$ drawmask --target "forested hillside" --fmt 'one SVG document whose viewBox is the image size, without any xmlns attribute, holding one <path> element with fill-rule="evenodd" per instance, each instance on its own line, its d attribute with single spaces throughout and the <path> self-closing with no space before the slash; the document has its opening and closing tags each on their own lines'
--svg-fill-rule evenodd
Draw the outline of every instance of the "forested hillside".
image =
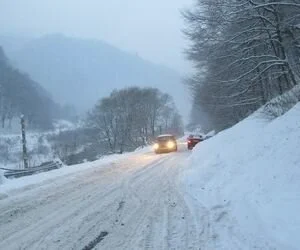
<svg viewBox="0 0 300 250">
<path fill-rule="evenodd" d="M 188 58 L 195 64 L 196 72 L 188 81 L 192 91 L 194 106 L 194 114 L 192 118 L 192 123 L 199 123 L 199 117 L 205 117 L 200 123 L 204 130 L 214 129 L 221 130 L 233 125 L 249 115 L 255 110 L 273 98 L 284 93 L 299 83 L 300 71 L 300 2 L 292 0 L 280 1 L 258 0 L 254 1 L 244 0 L 239 1 L 231 0 L 217 0 L 215 1 L 196 1 L 195 6 L 183 13 L 186 21 L 185 34 L 193 44 L 187 50 Z"/>
<path fill-rule="evenodd" d="M 21 114 L 25 115 L 26 119 L 30 128 L 49 129 L 52 125 L 52 119 L 58 115 L 59 108 L 52 100 L 44 89 L 37 83 L 32 80 L 27 74 L 23 73 L 11 66 L 2 48 L 0 46 L 0 106 L 1 128 L 7 128 L 11 127 L 13 120 L 19 118 Z"/>
<path fill-rule="evenodd" d="M 85 112 L 94 106 L 99 98 L 107 96 L 112 90 L 132 86 L 149 86 L 159 88 L 162 92 L 167 92 L 172 95 L 178 107 L 180 113 L 186 113 L 186 106 L 190 105 L 185 89 L 181 81 L 181 76 L 174 70 L 168 68 L 145 60 L 134 52 L 130 53 L 119 49 L 100 40 L 88 40 L 69 37 L 58 34 L 51 34 L 25 42 L 23 45 L 13 46 L 6 42 L 9 40 L 14 41 L 13 37 L 5 39 L 5 44 L 10 50 L 9 56 L 15 65 L 19 68 L 29 73 L 32 78 L 40 83 L 53 96 L 54 100 L 61 104 L 73 105 L 80 113 Z"/>
</svg>

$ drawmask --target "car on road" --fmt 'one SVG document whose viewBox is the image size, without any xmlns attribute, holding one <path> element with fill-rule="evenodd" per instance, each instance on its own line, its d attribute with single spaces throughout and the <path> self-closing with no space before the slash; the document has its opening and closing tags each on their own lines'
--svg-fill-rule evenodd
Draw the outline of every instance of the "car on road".
<svg viewBox="0 0 300 250">
<path fill-rule="evenodd" d="M 176 152 L 177 150 L 177 141 L 175 136 L 170 134 L 164 134 L 166 135 L 161 135 L 156 138 L 154 146 L 153 146 L 155 153 L 159 154 L 160 153 Z"/>
<path fill-rule="evenodd" d="M 204 140 L 204 137 L 201 135 L 189 135 L 187 139 L 187 147 L 190 151 L 191 150 L 195 147 L 195 145 Z"/>
</svg>

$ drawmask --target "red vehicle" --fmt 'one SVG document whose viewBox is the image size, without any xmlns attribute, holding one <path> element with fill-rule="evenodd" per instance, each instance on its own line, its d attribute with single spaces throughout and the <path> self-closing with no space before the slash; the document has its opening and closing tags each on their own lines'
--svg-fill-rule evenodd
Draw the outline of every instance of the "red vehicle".
<svg viewBox="0 0 300 250">
<path fill-rule="evenodd" d="M 192 150 L 193 149 L 195 145 L 204 140 L 203 136 L 199 135 L 189 135 L 187 139 L 187 146 L 189 150 Z"/>
</svg>

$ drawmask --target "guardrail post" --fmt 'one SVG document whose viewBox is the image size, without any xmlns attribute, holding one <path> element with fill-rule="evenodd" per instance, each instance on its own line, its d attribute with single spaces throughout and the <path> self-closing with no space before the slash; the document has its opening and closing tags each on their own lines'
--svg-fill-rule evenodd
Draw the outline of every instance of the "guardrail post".
<svg viewBox="0 0 300 250">
<path fill-rule="evenodd" d="M 24 167 L 26 170 L 29 166 L 28 165 L 28 157 L 26 143 L 26 139 L 25 126 L 25 122 L 24 115 L 21 115 L 21 125 L 22 135 L 22 139 L 23 155 Z"/>
</svg>

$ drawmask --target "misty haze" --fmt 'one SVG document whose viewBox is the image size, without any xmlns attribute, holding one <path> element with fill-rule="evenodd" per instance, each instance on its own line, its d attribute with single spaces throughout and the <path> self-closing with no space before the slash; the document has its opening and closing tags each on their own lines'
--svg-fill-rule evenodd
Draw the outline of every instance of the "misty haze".
<svg viewBox="0 0 300 250">
<path fill-rule="evenodd" d="M 162 0 L 111 0 L 107 1 L 91 0 L 0 0 L 0 249 L 184 249 L 299 249 L 300 169 L 300 154 L 295 153 L 300 147 L 300 0 Z"/>
</svg>

